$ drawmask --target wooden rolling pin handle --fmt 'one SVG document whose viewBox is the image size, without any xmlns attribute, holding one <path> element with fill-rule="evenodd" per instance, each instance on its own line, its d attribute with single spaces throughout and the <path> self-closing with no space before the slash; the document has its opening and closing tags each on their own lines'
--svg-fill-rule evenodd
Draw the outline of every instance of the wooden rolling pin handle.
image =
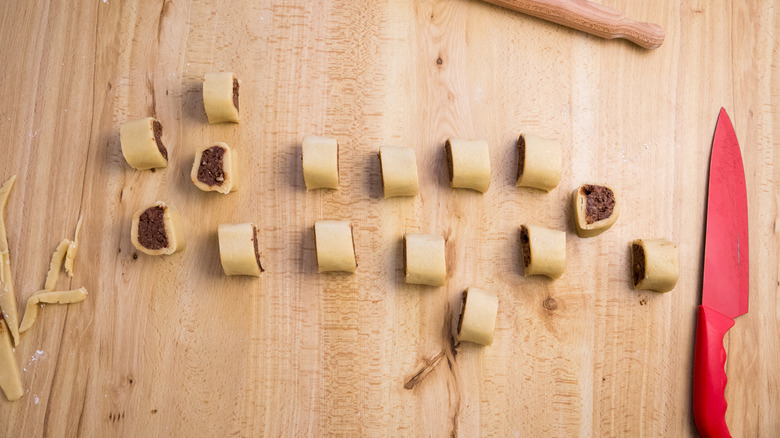
<svg viewBox="0 0 780 438">
<path fill-rule="evenodd" d="M 663 42 L 665 35 L 663 28 L 659 25 L 634 21 L 629 19 L 616 10 L 587 0 L 483 0 L 489 3 L 549 21 L 607 39 L 622 38 L 629 40 L 642 47 L 649 49 L 658 48 Z"/>
</svg>

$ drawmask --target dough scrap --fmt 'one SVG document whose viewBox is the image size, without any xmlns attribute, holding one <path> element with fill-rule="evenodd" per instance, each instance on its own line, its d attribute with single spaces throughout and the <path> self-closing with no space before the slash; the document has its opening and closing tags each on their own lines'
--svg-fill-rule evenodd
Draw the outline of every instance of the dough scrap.
<svg viewBox="0 0 780 438">
<path fill-rule="evenodd" d="M 156 203 L 136 211 L 133 217 L 131 232 L 131 240 L 135 248 L 148 255 L 169 255 L 185 249 L 186 245 L 181 217 L 176 209 L 161 201 L 157 201 Z M 139 226 L 145 227 L 143 231 L 139 230 Z M 142 241 L 150 246 L 145 246 Z"/>
<path fill-rule="evenodd" d="M 9 401 L 15 401 L 22 397 L 24 391 L 17 363 L 14 352 L 11 335 L 5 320 L 0 320 L 0 386 Z"/>
<path fill-rule="evenodd" d="M 674 288 L 679 278 L 679 253 L 677 244 L 666 239 L 637 239 L 632 242 L 632 260 L 633 288 L 639 290 L 653 290 L 659 292 L 669 292 Z"/>
<path fill-rule="evenodd" d="M 380 163 L 383 185 L 384 198 L 415 196 L 419 193 L 419 181 L 416 157 L 414 149 L 407 147 L 400 147 L 382 146 L 379 152 Z"/>
<path fill-rule="evenodd" d="M 220 224 L 218 227 L 218 235 L 220 255 L 220 260 L 225 274 L 229 276 L 238 275 L 259 276 L 263 269 L 260 262 L 257 238 L 257 230 L 255 225 L 251 223 L 244 223 L 240 224 Z"/>
<path fill-rule="evenodd" d="M 30 329 L 37 318 L 40 303 L 47 304 L 70 304 L 84 301 L 88 293 L 86 288 L 83 287 L 75 290 L 61 291 L 51 291 L 43 290 L 37 292 L 28 299 L 25 312 L 20 328 L 21 333 L 25 332 Z"/>
<path fill-rule="evenodd" d="M 315 243 L 319 273 L 336 271 L 354 273 L 357 267 L 354 245 L 354 240 L 352 227 L 349 221 L 321 220 L 316 222 L 314 227 L 315 237 Z"/>
<path fill-rule="evenodd" d="M 80 216 L 78 220 L 73 240 L 69 244 L 65 258 L 64 265 L 66 271 L 69 277 L 73 277 L 74 273 L 74 263 L 76 255 L 78 249 L 80 230 L 81 229 L 83 216 Z"/>
<path fill-rule="evenodd" d="M 18 345 L 19 339 L 19 333 L 18 328 L 19 324 L 15 293 L 12 272 L 10 264 L 10 256 L 5 223 L 5 210 L 10 193 L 15 184 L 16 176 L 14 175 L 5 182 L 0 189 L 0 265 L 0 295 L 0 309 L 12 338 L 14 346 Z"/>
<path fill-rule="evenodd" d="M 444 286 L 446 280 L 445 239 L 439 235 L 416 233 L 407 233 L 404 237 L 404 261 L 405 281 L 409 284 L 419 284 L 433 286 Z"/>
<path fill-rule="evenodd" d="M 546 191 L 550 191 L 558 185 L 561 177 L 561 146 L 558 140 L 545 138 L 530 134 L 521 134 L 517 142 L 519 156 L 516 187 L 531 187 Z"/>
<path fill-rule="evenodd" d="M 498 307 L 498 297 L 494 294 L 474 287 L 470 287 L 463 292 L 462 304 L 458 320 L 457 331 L 457 340 L 471 342 L 488 346 L 492 344 L 494 337 Z"/>
<path fill-rule="evenodd" d="M 488 145 L 485 140 L 448 139 L 445 144 L 445 149 L 447 160 L 451 188 L 466 188 L 485 193 L 490 186 L 491 172 L 490 157 Z"/>
<path fill-rule="evenodd" d="M 139 170 L 146 170 L 158 168 L 165 168 L 168 164 L 168 152 L 162 141 L 162 124 L 157 120 L 151 117 L 147 117 L 141 119 L 125 122 L 120 127 L 120 141 L 123 155 L 127 163 L 132 167 Z"/>
<path fill-rule="evenodd" d="M 64 239 L 59 244 L 52 255 L 51 261 L 45 282 L 44 290 L 52 291 L 56 288 L 56 283 L 59 277 L 60 270 L 62 269 L 63 262 L 70 247 L 71 241 L 68 239 Z"/>
<path fill-rule="evenodd" d="M 235 123 L 239 123 L 239 92 L 240 82 L 232 72 L 211 72 L 205 74 L 203 78 L 203 96 L 204 108 L 210 124 L 230 122 Z"/>
</svg>

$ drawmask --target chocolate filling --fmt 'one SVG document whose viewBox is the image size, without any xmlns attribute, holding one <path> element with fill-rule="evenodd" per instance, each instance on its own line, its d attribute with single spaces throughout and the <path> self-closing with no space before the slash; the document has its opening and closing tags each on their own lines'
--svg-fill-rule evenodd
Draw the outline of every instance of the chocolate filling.
<svg viewBox="0 0 780 438">
<path fill-rule="evenodd" d="M 636 243 L 632 243 L 632 260 L 633 282 L 634 286 L 637 286 L 645 277 L 645 255 L 644 248 L 640 245 Z"/>
<path fill-rule="evenodd" d="M 406 236 L 404 236 L 403 239 L 403 253 L 402 257 L 404 273 L 404 276 L 407 276 L 408 269 L 407 268 L 407 243 Z"/>
<path fill-rule="evenodd" d="M 526 149 L 524 136 L 521 134 L 517 142 L 518 154 L 517 180 L 519 180 L 523 174 L 524 170 L 525 159 L 525 155 Z"/>
<path fill-rule="evenodd" d="M 203 151 L 201 156 L 201 160 L 197 175 L 198 181 L 210 186 L 221 186 L 224 182 L 225 178 L 224 165 L 223 161 L 225 151 L 223 147 L 219 146 L 213 146 Z"/>
<path fill-rule="evenodd" d="M 233 90 L 232 88 L 233 94 L 232 93 L 233 98 L 233 103 L 237 111 L 239 110 L 239 83 L 238 81 L 234 76 L 233 81 Z"/>
<path fill-rule="evenodd" d="M 451 143 L 448 139 L 445 144 L 447 164 L 448 165 L 448 169 L 449 181 L 452 183 L 454 175 L 453 162 Z"/>
<path fill-rule="evenodd" d="M 164 157 L 167 162 L 168 156 L 167 150 L 162 141 L 162 126 L 160 122 L 156 120 L 152 120 L 152 127 L 155 141 L 157 145 L 158 149 L 163 157 Z"/>
<path fill-rule="evenodd" d="M 521 240 L 521 244 L 523 255 L 523 262 L 526 269 L 530 265 L 531 261 L 531 251 L 529 234 L 528 230 L 526 226 L 521 226 L 520 234 Z"/>
<path fill-rule="evenodd" d="M 467 290 L 463 292 L 462 301 L 462 305 L 461 310 L 459 316 L 457 327 L 457 334 L 460 335 L 462 327 L 463 320 L 466 308 L 467 298 L 468 291 Z"/>
<path fill-rule="evenodd" d="M 139 218 L 138 230 L 138 240 L 141 245 L 151 250 L 156 250 L 166 248 L 169 243 L 164 224 L 164 216 L 165 208 L 161 206 L 153 206 L 144 211 Z"/>
<path fill-rule="evenodd" d="M 257 264 L 260 269 L 261 272 L 265 271 L 264 270 L 261 264 L 258 246 L 257 234 L 257 230 L 255 225 L 252 225 L 253 234 L 252 241 L 253 239 L 254 251 Z"/>
<path fill-rule="evenodd" d="M 585 196 L 586 202 L 585 218 L 587 223 L 591 224 L 608 218 L 612 215 L 615 204 L 615 197 L 613 191 L 607 187 L 594 185 L 584 185 L 581 189 L 581 194 Z"/>
<path fill-rule="evenodd" d="M 356 268 L 358 267 L 355 243 L 354 236 L 354 232 L 353 225 L 350 223 L 349 225 L 353 249 L 353 253 L 355 257 L 355 262 Z"/>
</svg>

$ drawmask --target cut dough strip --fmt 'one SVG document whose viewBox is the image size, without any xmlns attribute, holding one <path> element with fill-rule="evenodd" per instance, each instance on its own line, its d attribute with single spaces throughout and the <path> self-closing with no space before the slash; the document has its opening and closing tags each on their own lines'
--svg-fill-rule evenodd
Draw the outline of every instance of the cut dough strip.
<svg viewBox="0 0 780 438">
<path fill-rule="evenodd" d="M 69 239 L 65 239 L 59 243 L 52 256 L 44 287 L 44 290 L 52 291 L 56 288 L 56 283 L 59 277 L 60 270 L 62 269 L 63 262 L 70 247 L 71 242 Z"/>
<path fill-rule="evenodd" d="M 78 249 L 80 230 L 81 229 L 83 216 L 80 216 L 75 231 L 73 240 L 69 242 L 69 245 L 66 254 L 64 264 L 65 269 L 69 277 L 73 277 L 74 273 L 74 263 L 76 255 Z"/>
<path fill-rule="evenodd" d="M 0 386 L 9 401 L 15 401 L 22 397 L 24 391 L 18 367 L 14 353 L 14 349 L 12 342 L 11 334 L 5 320 L 0 320 Z"/>
<path fill-rule="evenodd" d="M 28 299 L 24 316 L 19 330 L 22 333 L 30 329 L 37 318 L 39 310 L 38 304 L 69 304 L 84 301 L 88 293 L 85 287 L 79 289 L 64 291 L 47 291 L 45 290 L 37 292 Z"/>
<path fill-rule="evenodd" d="M 10 263 L 10 256 L 5 223 L 5 209 L 10 193 L 14 186 L 17 177 L 14 175 L 5 182 L 0 189 L 0 265 L 0 294 L 0 307 L 2 314 L 12 338 L 14 346 L 18 345 L 19 337 L 19 333 L 18 329 L 19 325 L 18 314 L 12 274 Z"/>
</svg>

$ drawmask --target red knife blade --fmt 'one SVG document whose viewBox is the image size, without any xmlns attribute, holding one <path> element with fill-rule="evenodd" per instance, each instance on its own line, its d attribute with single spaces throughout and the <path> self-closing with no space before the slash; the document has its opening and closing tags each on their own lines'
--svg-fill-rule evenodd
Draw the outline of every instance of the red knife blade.
<svg viewBox="0 0 780 438">
<path fill-rule="evenodd" d="M 698 309 L 693 376 L 693 408 L 695 424 L 703 437 L 731 437 L 724 419 L 727 406 L 724 394 L 727 379 L 725 369 L 726 352 L 723 346 L 723 337 L 734 324 L 734 318 L 748 312 L 748 301 L 749 293 L 748 280 L 749 268 L 747 198 L 743 164 L 739 145 L 731 122 L 725 110 L 721 108 L 713 140 L 709 179 L 702 304 Z"/>
</svg>

